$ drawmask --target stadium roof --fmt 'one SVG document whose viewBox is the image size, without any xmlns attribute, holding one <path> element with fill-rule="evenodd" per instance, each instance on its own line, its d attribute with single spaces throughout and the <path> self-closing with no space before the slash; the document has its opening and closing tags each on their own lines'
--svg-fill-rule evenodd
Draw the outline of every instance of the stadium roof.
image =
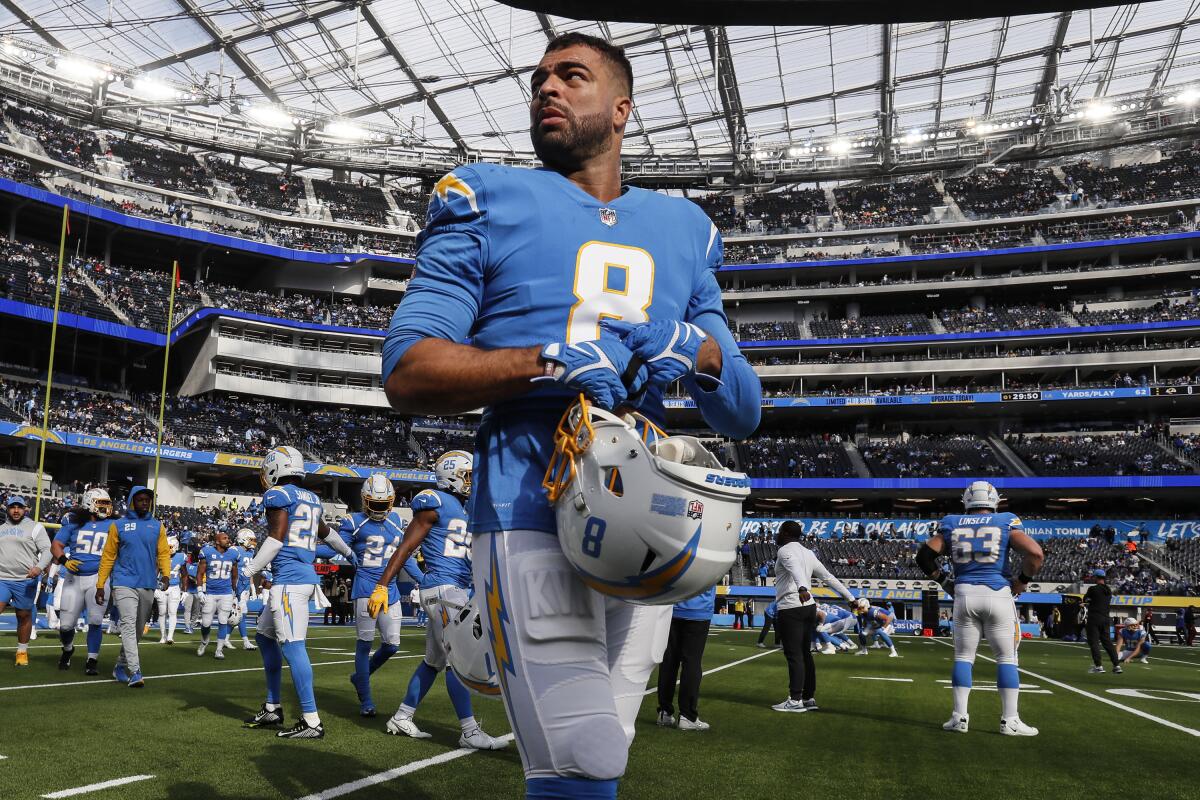
<svg viewBox="0 0 1200 800">
<path fill-rule="evenodd" d="M 319 0 L 0 0 L 0 32 L 173 81 L 213 87 L 232 78 L 241 109 L 260 101 L 397 128 L 431 145 L 527 154 L 528 77 L 549 38 L 566 31 L 584 31 L 626 46 L 636 71 L 635 112 L 627 137 L 626 155 L 716 156 L 841 137 L 893 136 L 971 119 L 1021 114 L 1057 102 L 1154 93 L 1200 78 L 1200 0 L 1166 0 L 1074 12 L 947 22 L 825 27 L 718 27 L 581 22 L 516 9 L 488 0 L 371 0 L 361 3 Z"/>
</svg>

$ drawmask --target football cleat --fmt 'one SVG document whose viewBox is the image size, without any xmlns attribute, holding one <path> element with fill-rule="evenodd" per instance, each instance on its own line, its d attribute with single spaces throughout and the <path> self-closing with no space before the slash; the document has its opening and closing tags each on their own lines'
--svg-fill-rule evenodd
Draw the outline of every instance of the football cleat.
<svg viewBox="0 0 1200 800">
<path fill-rule="evenodd" d="M 832 643 L 827 643 L 818 650 L 819 653 L 827 655 L 833 655 L 837 653 L 837 649 L 835 647 Z"/>
<path fill-rule="evenodd" d="M 168 645 L 173 645 L 175 644 L 173 640 L 169 638 L 165 640 L 164 639 L 164 643 Z"/>
<path fill-rule="evenodd" d="M 88 658 L 86 662 L 84 671 L 85 675 L 93 676 L 98 675 L 98 660 L 94 658 Z"/>
<path fill-rule="evenodd" d="M 63 648 L 58 664 L 58 668 L 61 670 L 69 670 L 73 654 L 74 648 Z"/>
<path fill-rule="evenodd" d="M 200 657 L 204 656 L 207 647 L 207 643 L 201 642 L 198 646 L 196 652 L 197 656 Z"/>
<path fill-rule="evenodd" d="M 412 738 L 421 739 L 431 738 L 431 734 L 421 731 L 415 724 L 411 716 L 396 714 L 391 717 L 386 724 L 386 732 L 392 735 L 401 735 L 408 736 Z"/>
<path fill-rule="evenodd" d="M 225 660 L 225 656 L 222 649 L 217 649 L 214 654 L 214 659 L 219 660 Z"/>
<path fill-rule="evenodd" d="M 479 750 L 497 750 L 502 749 L 507 746 L 507 742 L 500 740 L 485 733 L 481 727 L 477 726 L 471 730 L 461 735 L 458 743 L 460 748 L 465 748 Z"/>
<path fill-rule="evenodd" d="M 675 727 L 675 720 L 672 715 L 665 711 L 659 711 L 657 717 L 657 725 L 660 727 Z"/>
<path fill-rule="evenodd" d="M 1105 672 L 1103 666 L 1096 665 L 1089 669 L 1089 674 L 1099 674 Z"/>
<path fill-rule="evenodd" d="M 802 713 L 808 710 L 802 701 L 796 700 L 790 698 L 782 702 L 772 706 L 773 710 L 788 713 Z"/>
<path fill-rule="evenodd" d="M 140 671 L 136 671 L 130 676 L 128 684 L 129 688 L 144 688 L 144 680 Z"/>
<path fill-rule="evenodd" d="M 855 653 L 856 656 L 865 656 L 869 655 L 869 651 L 865 648 L 860 647 Z"/>
<path fill-rule="evenodd" d="M 15 656 L 14 667 L 28 667 L 29 665 L 28 652 L 17 652 Z"/>
<path fill-rule="evenodd" d="M 1122 674 L 1124 670 L 1122 666 L 1118 664 L 1113 667 L 1113 674 Z"/>
<path fill-rule="evenodd" d="M 897 658 L 901 657 L 899 653 L 893 648 L 890 652 L 889 654 L 889 658 Z"/>
<path fill-rule="evenodd" d="M 694 721 L 689 720 L 685 717 L 680 715 L 677 726 L 679 730 L 690 731 L 704 731 L 709 730 L 711 726 L 698 718 Z"/>
<path fill-rule="evenodd" d="M 276 736 L 279 738 L 300 739 L 320 739 L 324 738 L 324 732 L 323 725 L 319 723 L 315 726 L 310 726 L 302 717 L 295 725 L 288 729 L 277 732 Z"/>
<path fill-rule="evenodd" d="M 1137 658 L 1138 663 L 1144 664 L 1148 664 L 1149 663 L 1148 658 L 1148 656 L 1143 656 L 1138 659 Z"/>
<path fill-rule="evenodd" d="M 766 644 L 762 642 L 758 642 L 756 646 L 759 648 L 766 649 L 767 645 Z"/>
<path fill-rule="evenodd" d="M 283 724 L 283 716 L 281 707 L 270 711 L 265 704 L 262 705 L 257 713 L 244 721 L 243 727 L 250 728 L 273 727 Z"/>
<path fill-rule="evenodd" d="M 258 648 L 254 642 L 247 638 L 243 640 L 243 649 L 248 650 L 257 650 Z"/>
<path fill-rule="evenodd" d="M 1003 735 L 1016 736 L 1034 736 L 1038 735 L 1038 729 L 1029 726 L 1022 722 L 1019 717 L 1010 717 L 1001 719 L 1001 732 Z"/>
<path fill-rule="evenodd" d="M 128 683 L 130 678 L 125 666 L 119 664 L 114 668 L 113 675 L 114 679 L 122 683 Z"/>
<path fill-rule="evenodd" d="M 968 732 L 969 726 L 969 715 L 964 715 L 960 716 L 953 713 L 951 717 L 947 722 L 943 724 L 942 729 L 946 731 L 964 733 Z"/>
<path fill-rule="evenodd" d="M 236 647 L 228 637 L 222 643 L 224 648 L 235 650 L 237 649 L 237 645 Z"/>
</svg>

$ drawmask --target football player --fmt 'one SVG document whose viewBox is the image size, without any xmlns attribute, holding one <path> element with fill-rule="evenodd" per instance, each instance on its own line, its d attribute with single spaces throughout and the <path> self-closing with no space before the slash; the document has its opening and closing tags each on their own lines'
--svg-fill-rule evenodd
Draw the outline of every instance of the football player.
<svg viewBox="0 0 1200 800">
<path fill-rule="evenodd" d="M 399 546 L 404 534 L 403 522 L 393 511 L 396 491 L 385 473 L 372 473 L 361 488 L 362 510 L 342 519 L 337 535 L 356 553 L 357 567 L 351 593 L 354 608 L 356 631 L 355 671 L 349 678 L 359 697 L 361 717 L 374 717 L 376 713 L 370 686 L 370 676 L 399 650 L 402 617 L 399 601 L 399 592 L 394 581 L 389 584 L 389 596 L 395 607 L 374 619 L 368 608 L 368 601 L 390 557 Z M 419 581 L 422 574 L 414 559 L 409 559 L 404 566 L 412 578 Z M 330 547 L 320 546 L 316 555 L 327 558 L 335 554 Z M 371 649 L 378 628 L 381 645 L 372 656 Z"/>
<path fill-rule="evenodd" d="M 1119 652 L 1119 664 L 1125 664 L 1135 659 L 1140 663 L 1144 664 L 1148 663 L 1148 655 L 1152 648 L 1146 631 L 1135 617 L 1124 618 L 1122 629 L 1118 630 L 1117 639 L 1117 648 Z"/>
<path fill-rule="evenodd" d="M 458 746 L 484 750 L 499 749 L 507 744 L 485 734 L 475 719 L 469 690 L 452 668 L 448 670 L 444 635 L 450 610 L 466 607 L 472 578 L 471 563 L 471 536 L 462 502 L 470 495 L 473 458 L 465 451 L 450 451 L 437 458 L 434 468 L 438 489 L 420 491 L 410 503 L 413 515 L 399 547 L 392 555 L 370 597 L 369 608 L 372 614 L 386 613 L 392 604 L 399 605 L 399 598 L 392 587 L 399 570 L 420 546 L 426 572 L 421 582 L 420 604 L 427 614 L 425 657 L 410 679 L 404 700 L 385 726 L 388 733 L 419 738 L 430 738 L 412 721 L 415 711 L 441 671 L 445 670 L 446 687 L 460 723 L 461 734 Z"/>
<path fill-rule="evenodd" d="M 858 622 L 858 632 L 859 648 L 855 655 L 864 656 L 869 654 L 868 644 L 877 639 L 882 641 L 889 649 L 889 657 L 895 658 L 900 657 L 887 630 L 894 621 L 893 615 L 887 609 L 871 605 L 869 599 L 861 595 L 855 602 L 855 609 Z"/>
<path fill-rule="evenodd" d="M 170 574 L 164 582 L 166 587 L 162 589 L 162 598 L 159 603 L 160 643 L 174 645 L 173 637 L 178 623 L 178 616 L 181 597 L 181 576 L 185 573 L 187 560 L 185 555 L 179 551 L 180 545 L 178 538 L 174 536 L 168 536 L 168 545 L 171 554 L 170 563 Z"/>
<path fill-rule="evenodd" d="M 107 490 L 94 487 L 83 494 L 81 507 L 70 510 L 62 518 L 62 524 L 51 543 L 52 554 L 59 567 L 59 577 L 63 582 L 59 603 L 59 635 L 63 646 L 58 668 L 65 670 L 70 669 L 77 623 L 86 610 L 87 625 L 85 675 L 98 675 L 98 661 L 103 635 L 102 626 L 107 605 L 95 602 L 97 585 L 96 581 L 113 514 L 113 505 Z"/>
<path fill-rule="evenodd" d="M 414 273 L 384 343 L 382 377 L 391 405 L 405 413 L 458 413 L 487 406 L 475 446 L 479 464 L 467 513 L 472 525 L 474 583 L 508 715 L 521 752 L 528 796 L 612 797 L 623 774 L 645 685 L 668 636 L 670 607 L 628 603 L 588 586 L 561 549 L 555 510 L 542 490 L 559 420 L 582 393 L 603 410 L 636 404 L 656 424 L 664 420 L 662 390 L 679 379 L 710 426 L 722 435 L 743 439 L 756 429 L 761 415 L 761 383 L 730 334 L 714 272 L 722 262 L 723 244 L 716 227 L 695 204 L 621 183 L 621 142 L 632 107 L 632 67 L 621 49 L 601 39 L 570 32 L 551 41 L 531 78 L 530 125 L 534 148 L 546 168 L 532 170 L 480 163 L 457 168 L 434 185 Z M 595 530 L 589 530 L 588 549 L 600 553 Z"/>
<path fill-rule="evenodd" d="M 815 640 L 822 644 L 821 652 L 827 654 L 854 649 L 847 633 L 855 627 L 855 615 L 848 610 L 840 606 L 832 604 L 818 604 L 819 623 Z"/>
<path fill-rule="evenodd" d="M 198 575 L 198 567 L 194 558 L 188 556 L 185 569 L 181 576 L 185 583 L 183 598 L 183 620 L 186 634 L 193 634 L 196 615 L 202 607 L 202 602 L 197 598 Z"/>
<path fill-rule="evenodd" d="M 253 581 L 246 574 L 247 569 L 254 556 L 257 543 L 257 534 L 249 528 L 243 528 L 237 532 L 236 543 L 239 550 L 237 594 L 235 614 L 237 618 L 237 628 L 242 640 L 242 648 L 248 650 L 254 650 L 258 647 L 248 638 L 248 604 L 254 593 Z M 233 646 L 226 638 L 225 647 Z"/>
<path fill-rule="evenodd" d="M 947 731 L 967 733 L 969 723 L 968 702 L 973 680 L 973 666 L 981 636 L 987 637 L 997 664 L 997 684 L 1002 706 L 1001 734 L 1016 736 L 1037 736 L 1038 730 L 1022 722 L 1018 714 L 1019 682 L 1017 651 L 1021 633 L 1015 600 L 1043 564 L 1044 555 L 1039 545 L 1023 531 L 1022 521 L 1013 513 L 998 513 L 1000 498 L 996 488 L 984 480 L 970 483 L 962 495 L 965 514 L 948 515 L 941 520 L 938 531 L 919 549 L 916 560 L 921 569 L 954 597 L 954 637 L 955 657 L 952 675 L 954 709 L 951 718 L 942 726 Z M 1022 563 L 1016 577 L 1012 576 L 1008 550 L 1022 554 Z M 950 556 L 952 575 L 941 570 L 936 559 L 943 554 Z"/>
<path fill-rule="evenodd" d="M 281 691 L 283 659 L 287 659 L 302 715 L 295 725 L 276 733 L 280 738 L 321 739 L 325 734 L 315 702 L 312 667 L 305 645 L 308 625 L 309 602 L 318 596 L 319 581 L 313 564 L 319 540 L 323 540 L 353 563 L 353 552 L 339 536 L 331 536 L 331 530 L 322 519 L 323 507 L 319 496 L 302 487 L 305 471 L 302 454 L 290 445 L 271 449 L 264 459 L 260 477 L 265 491 L 262 502 L 266 511 L 267 533 L 246 572 L 250 579 L 270 565 L 273 579 L 270 589 L 270 608 L 259 615 L 256 638 L 263 662 L 267 687 L 266 700 L 257 713 L 245 721 L 248 727 L 274 727 L 282 724 Z"/>
<path fill-rule="evenodd" d="M 199 582 L 196 592 L 202 603 L 201 630 L 201 641 L 197 648 L 197 656 L 203 656 L 209 643 L 214 614 L 218 622 L 218 635 L 214 658 L 223 661 L 225 641 L 229 634 L 231 618 L 234 606 L 233 586 L 238 582 L 238 563 L 241 555 L 236 547 L 232 547 L 229 535 L 224 532 L 217 532 L 214 543 L 201 549 L 198 565 Z"/>
</svg>

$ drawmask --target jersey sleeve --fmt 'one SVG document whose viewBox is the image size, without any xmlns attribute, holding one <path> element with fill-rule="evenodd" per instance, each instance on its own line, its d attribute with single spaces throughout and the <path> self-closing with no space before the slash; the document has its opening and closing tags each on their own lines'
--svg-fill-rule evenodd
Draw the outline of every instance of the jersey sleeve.
<svg viewBox="0 0 1200 800">
<path fill-rule="evenodd" d="M 1023 523 L 1021 518 L 1014 514 L 1010 514 L 1009 526 L 1010 530 L 1023 531 Z"/>
<path fill-rule="evenodd" d="M 272 487 L 263 495 L 263 505 L 267 508 L 287 508 L 291 506 L 292 501 L 286 491 L 280 487 Z"/>
<path fill-rule="evenodd" d="M 709 221 L 710 227 L 703 266 L 699 270 L 687 311 L 686 321 L 695 324 L 715 340 L 721 351 L 722 365 L 719 384 L 692 374 L 685 378 L 684 386 L 694 399 L 705 421 L 719 433 L 738 439 L 746 438 L 757 429 L 761 414 L 761 383 L 756 373 L 736 344 L 721 302 L 721 292 L 714 273 L 723 262 L 723 242 L 715 226 Z"/>
<path fill-rule="evenodd" d="M 423 490 L 414 497 L 410 505 L 414 513 L 425 510 L 438 510 L 442 505 L 442 500 L 436 493 L 430 490 Z"/>
<path fill-rule="evenodd" d="M 475 169 L 459 168 L 447 174 L 435 185 L 428 208 L 426 226 L 419 236 L 415 270 L 404 297 L 393 317 L 383 346 L 382 379 L 386 381 L 410 347 L 422 339 L 431 337 L 459 343 L 467 338 L 479 313 L 484 290 L 484 268 L 487 258 L 487 201 L 483 183 Z"/>
</svg>

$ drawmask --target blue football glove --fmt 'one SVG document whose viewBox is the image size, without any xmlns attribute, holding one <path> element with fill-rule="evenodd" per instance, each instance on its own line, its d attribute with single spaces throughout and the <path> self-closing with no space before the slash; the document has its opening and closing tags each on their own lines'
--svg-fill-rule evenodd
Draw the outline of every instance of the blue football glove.
<svg viewBox="0 0 1200 800">
<path fill-rule="evenodd" d="M 603 409 L 613 410 L 624 403 L 632 396 L 639 394 L 647 381 L 648 373 L 644 365 L 630 370 L 633 354 L 615 335 L 602 333 L 601 338 L 576 344 L 553 343 L 543 346 L 540 355 L 542 360 L 555 365 L 551 374 L 533 379 L 534 382 L 555 381 L 576 392 L 581 392 Z"/>
<path fill-rule="evenodd" d="M 687 375 L 696 374 L 699 352 L 708 335 L 694 324 L 670 320 L 633 324 L 623 321 L 606 319 L 601 322 L 601 328 L 618 336 L 626 347 L 645 362 L 649 375 L 649 383 L 656 386 L 666 386 Z M 705 378 L 720 385 L 720 379 L 705 374 Z"/>
</svg>

